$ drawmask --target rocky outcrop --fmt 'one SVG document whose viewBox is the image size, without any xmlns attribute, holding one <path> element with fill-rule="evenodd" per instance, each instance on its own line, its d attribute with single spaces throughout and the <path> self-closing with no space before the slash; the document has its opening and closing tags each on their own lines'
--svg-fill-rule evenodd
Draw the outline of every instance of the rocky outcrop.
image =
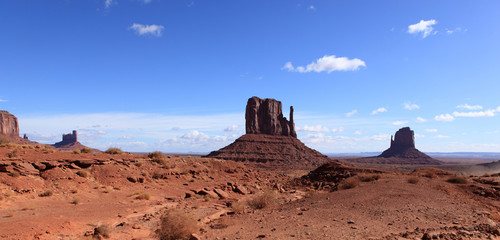
<svg viewBox="0 0 500 240">
<path fill-rule="evenodd" d="M 212 152 L 206 157 L 210 157 L 229 160 L 241 161 L 261 167 L 265 167 L 285 169 L 300 169 L 316 167 L 329 161 L 328 157 L 306 146 L 296 138 L 296 134 L 293 119 L 293 107 L 290 108 L 290 121 L 283 117 L 281 102 L 273 99 L 261 99 L 257 97 L 252 97 L 247 102 L 245 118 L 246 118 L 246 134 L 242 136 L 229 145 L 217 151 Z"/>
<path fill-rule="evenodd" d="M 282 110 L 282 106 L 281 102 L 274 99 L 261 99 L 257 97 L 253 97 L 248 99 L 245 116 L 246 122 L 246 134 L 265 134 L 279 136 L 288 136 L 297 137 L 293 120 L 293 107 L 290 107 L 290 121 L 283 117 Z"/>
<path fill-rule="evenodd" d="M 391 136 L 390 148 L 386 150 L 380 155 L 378 157 L 388 158 L 391 157 L 414 158 L 426 158 L 431 159 L 429 156 L 421 152 L 415 148 L 414 133 L 409 127 L 405 127 L 398 130 L 395 135 L 394 138 Z"/>
<path fill-rule="evenodd" d="M 0 111 L 0 135 L 3 135 L 11 137 L 19 137 L 19 127 L 17 118 L 13 115 L 6 111 Z"/>
<path fill-rule="evenodd" d="M 74 132 L 67 134 L 63 134 L 62 139 L 63 140 L 52 145 L 54 147 L 60 150 L 71 150 L 80 149 L 84 147 L 86 147 L 85 146 L 78 142 L 77 135 L 77 131 L 75 130 L 72 131 Z"/>
</svg>

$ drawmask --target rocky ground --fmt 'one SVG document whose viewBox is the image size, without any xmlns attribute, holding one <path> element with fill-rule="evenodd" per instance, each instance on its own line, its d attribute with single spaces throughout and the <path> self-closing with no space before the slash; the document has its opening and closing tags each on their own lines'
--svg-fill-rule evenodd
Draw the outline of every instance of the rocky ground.
<svg viewBox="0 0 500 240">
<path fill-rule="evenodd" d="M 198 239 L 428 239 L 500 239 L 499 225 L 500 217 L 499 175 L 457 177 L 454 173 L 431 168 L 418 169 L 412 172 L 384 171 L 349 166 L 336 162 L 299 179 L 293 178 L 309 172 L 295 170 L 284 174 L 278 169 L 264 169 L 247 166 L 240 162 L 185 156 L 169 156 L 122 153 L 117 154 L 58 151 L 46 146 L 3 144 L 0 148 L 0 239 L 157 239 L 162 216 L 172 215 L 174 209 L 188 214 L 162 222 L 173 229 L 191 229 L 187 238 Z M 193 223 L 183 218 L 193 218 Z"/>
</svg>

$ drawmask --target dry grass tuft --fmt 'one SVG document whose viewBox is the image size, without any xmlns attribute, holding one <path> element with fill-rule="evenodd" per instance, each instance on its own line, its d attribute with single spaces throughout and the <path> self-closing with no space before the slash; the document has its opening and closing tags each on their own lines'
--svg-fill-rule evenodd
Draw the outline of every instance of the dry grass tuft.
<svg viewBox="0 0 500 240">
<path fill-rule="evenodd" d="M 110 154 L 122 154 L 123 152 L 120 148 L 112 147 L 113 148 L 108 148 L 105 152 L 105 153 Z"/>
<path fill-rule="evenodd" d="M 230 204 L 232 205 L 230 205 L 234 213 L 242 213 L 246 210 L 245 209 L 246 204 L 242 201 L 235 201 Z"/>
<path fill-rule="evenodd" d="M 137 197 L 136 198 L 136 199 L 143 200 L 150 200 L 151 198 L 151 193 L 147 192 L 141 192 L 143 193 L 139 193 Z"/>
<path fill-rule="evenodd" d="M 408 183 L 413 184 L 417 184 L 419 181 L 420 180 L 416 177 L 410 177 L 407 181 Z"/>
<path fill-rule="evenodd" d="M 92 153 L 93 151 L 94 150 L 88 147 L 84 147 L 80 149 L 80 152 L 83 153 Z"/>
<path fill-rule="evenodd" d="M 51 190 L 47 190 L 42 193 L 38 195 L 41 197 L 48 197 L 53 195 L 53 191 Z"/>
<path fill-rule="evenodd" d="M 0 137 L 0 145 L 3 146 L 11 142 L 8 138 L 1 136 Z"/>
<path fill-rule="evenodd" d="M 87 174 L 89 173 L 83 170 L 80 170 L 76 172 L 77 175 L 84 178 L 87 178 L 89 174 Z"/>
<path fill-rule="evenodd" d="M 356 187 L 360 184 L 360 180 L 357 178 L 352 177 L 350 178 L 345 179 L 339 184 L 338 188 L 341 190 L 351 189 Z"/>
<path fill-rule="evenodd" d="M 105 238 L 110 238 L 111 233 L 111 229 L 112 230 L 110 226 L 106 224 L 104 224 L 99 226 L 94 229 L 94 236 L 101 236 Z"/>
<path fill-rule="evenodd" d="M 467 179 L 463 177 L 455 176 L 453 177 L 451 177 L 446 180 L 447 182 L 457 184 L 465 184 L 467 183 Z"/>
<path fill-rule="evenodd" d="M 79 149 L 75 149 L 73 152 L 73 154 L 80 154 L 81 152 L 81 150 Z"/>
<path fill-rule="evenodd" d="M 379 175 L 373 175 L 369 176 L 359 176 L 360 181 L 363 182 L 370 182 L 379 180 L 382 177 Z"/>
<path fill-rule="evenodd" d="M 247 203 L 250 208 L 255 209 L 262 209 L 268 206 L 272 205 L 276 203 L 278 198 L 277 194 L 273 191 L 269 190 L 257 195 L 249 200 L 248 201 Z"/>
<path fill-rule="evenodd" d="M 179 240 L 190 239 L 192 233 L 198 232 L 198 224 L 196 220 L 190 215 L 181 210 L 170 210 L 160 219 L 160 227 L 157 231 L 158 238 L 161 240 Z"/>
<path fill-rule="evenodd" d="M 7 154 L 9 155 L 6 155 L 10 158 L 14 158 L 19 156 L 19 151 L 16 149 L 11 152 Z"/>
</svg>

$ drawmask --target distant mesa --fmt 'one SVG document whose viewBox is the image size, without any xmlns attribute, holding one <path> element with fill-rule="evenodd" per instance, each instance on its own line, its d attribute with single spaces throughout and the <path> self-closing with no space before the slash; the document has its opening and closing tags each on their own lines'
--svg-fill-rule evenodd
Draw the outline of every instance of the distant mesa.
<svg viewBox="0 0 500 240">
<path fill-rule="evenodd" d="M 290 107 L 290 120 L 287 120 L 282 113 L 282 103 L 274 99 L 261 99 L 257 97 L 251 97 L 247 102 L 245 117 L 246 121 L 246 134 L 242 136 L 229 145 L 217 151 L 211 152 L 207 157 L 255 163 L 259 166 L 264 167 L 276 167 L 293 169 L 314 167 L 319 166 L 329 161 L 328 157 L 306 146 L 301 141 L 297 139 L 293 117 L 293 107 Z"/>
<path fill-rule="evenodd" d="M 79 142 L 78 143 L 77 135 L 77 131 L 75 130 L 72 131 L 74 132 L 67 134 L 63 134 L 62 137 L 62 141 L 56 143 L 52 145 L 54 147 L 60 150 L 71 150 L 80 149 L 84 147 L 86 147 Z"/>
<path fill-rule="evenodd" d="M 377 157 L 371 157 L 365 158 L 353 159 L 352 162 L 364 163 L 383 164 L 400 164 L 423 165 L 438 165 L 442 163 L 441 161 L 431 158 L 431 157 L 415 148 L 414 131 L 407 127 L 405 127 L 398 130 L 395 135 L 391 137 L 390 147 Z"/>
</svg>

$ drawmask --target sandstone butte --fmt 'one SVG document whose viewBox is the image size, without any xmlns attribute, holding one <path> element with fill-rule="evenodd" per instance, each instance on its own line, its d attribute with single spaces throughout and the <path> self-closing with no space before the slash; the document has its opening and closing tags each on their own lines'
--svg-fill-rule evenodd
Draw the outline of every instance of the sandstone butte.
<svg viewBox="0 0 500 240">
<path fill-rule="evenodd" d="M 246 107 L 245 119 L 246 125 L 246 134 L 237 139 L 229 145 L 219 150 L 211 152 L 207 157 L 255 163 L 262 167 L 302 168 L 315 167 L 319 166 L 329 161 L 328 157 L 308 147 L 299 140 L 298 141 L 293 118 L 293 107 L 290 107 L 290 121 L 283 116 L 282 109 L 282 103 L 274 99 L 261 99 L 257 97 L 253 97 L 248 100 Z"/>
<path fill-rule="evenodd" d="M 79 142 L 78 143 L 77 135 L 77 131 L 75 130 L 72 131 L 74 132 L 67 134 L 63 134 L 62 137 L 62 141 L 56 143 L 52 145 L 54 147 L 60 150 L 71 150 L 80 149 L 84 147 L 86 147 Z"/>
</svg>

